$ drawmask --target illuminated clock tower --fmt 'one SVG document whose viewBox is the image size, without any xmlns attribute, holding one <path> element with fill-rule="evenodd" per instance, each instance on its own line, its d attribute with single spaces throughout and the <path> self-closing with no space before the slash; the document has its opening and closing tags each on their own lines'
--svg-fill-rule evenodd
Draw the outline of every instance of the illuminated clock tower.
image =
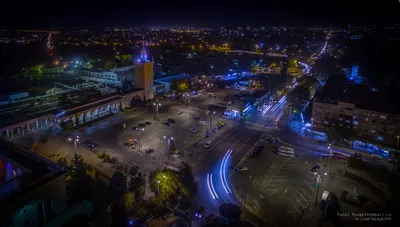
<svg viewBox="0 0 400 227">
<path fill-rule="evenodd" d="M 144 40 L 143 43 L 143 48 L 141 51 L 140 57 L 135 63 L 135 73 L 136 87 L 140 89 L 144 89 L 144 100 L 154 99 L 153 98 L 153 79 L 154 81 L 153 66 L 154 62 L 152 62 L 148 61 L 147 56 L 147 52 L 145 48 L 144 47 Z"/>
</svg>

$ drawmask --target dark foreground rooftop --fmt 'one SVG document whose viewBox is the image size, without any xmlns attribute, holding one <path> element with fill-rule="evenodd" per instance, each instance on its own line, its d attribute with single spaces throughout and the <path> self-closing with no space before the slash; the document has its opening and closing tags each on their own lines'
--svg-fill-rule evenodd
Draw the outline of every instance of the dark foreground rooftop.
<svg viewBox="0 0 400 227">
<path fill-rule="evenodd" d="M 15 168 L 21 167 L 22 171 L 21 175 L 9 181 L 0 183 L 0 202 L 15 196 L 27 189 L 43 184 L 65 173 L 65 170 L 61 167 L 50 161 L 20 146 L 2 138 L 0 138 L 0 158 L 5 166 L 7 165 L 6 161 L 12 163 Z"/>
</svg>

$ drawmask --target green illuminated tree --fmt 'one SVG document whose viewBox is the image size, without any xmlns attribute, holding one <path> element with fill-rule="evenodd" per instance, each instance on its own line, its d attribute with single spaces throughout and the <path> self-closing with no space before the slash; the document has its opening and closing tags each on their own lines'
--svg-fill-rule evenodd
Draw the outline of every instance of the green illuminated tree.
<svg viewBox="0 0 400 227">
<path fill-rule="evenodd" d="M 179 197 L 185 197 L 185 198 L 189 196 L 189 191 L 187 187 L 182 183 L 182 180 L 178 172 L 167 169 L 162 170 L 158 170 L 151 173 L 150 178 L 150 187 L 152 191 L 156 193 L 156 197 L 162 201 L 162 203 L 177 201 Z"/>
<path fill-rule="evenodd" d="M 189 82 L 185 79 L 175 79 L 171 81 L 170 88 L 173 90 L 177 91 L 182 92 L 186 91 L 189 87 Z"/>
<path fill-rule="evenodd" d="M 75 152 L 74 155 L 69 164 L 69 170 L 71 177 L 75 178 L 79 178 L 81 176 L 85 175 L 86 171 L 86 165 L 82 156 L 77 152 Z"/>
<path fill-rule="evenodd" d="M 115 61 L 111 60 L 110 60 L 106 62 L 104 66 L 105 71 L 106 70 L 110 70 L 116 67 L 117 65 L 117 63 Z"/>
<path fill-rule="evenodd" d="M 121 66 L 128 66 L 133 64 L 132 57 L 131 55 L 122 55 L 121 58 L 121 63 L 120 61 Z"/>
<path fill-rule="evenodd" d="M 134 194 L 130 192 L 126 193 L 123 197 L 123 201 L 127 212 L 132 212 L 134 209 Z"/>
</svg>

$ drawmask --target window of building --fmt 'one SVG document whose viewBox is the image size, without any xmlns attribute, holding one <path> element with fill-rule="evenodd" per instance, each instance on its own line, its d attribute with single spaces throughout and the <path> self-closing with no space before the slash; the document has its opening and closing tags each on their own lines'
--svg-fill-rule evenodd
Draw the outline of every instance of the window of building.
<svg viewBox="0 0 400 227">
<path fill-rule="evenodd" d="M 376 122 L 377 124 L 377 120 L 372 120 L 371 122 L 375 124 Z"/>
<path fill-rule="evenodd" d="M 373 117 L 377 117 L 377 114 L 372 114 Z"/>
<path fill-rule="evenodd" d="M 365 119 L 366 123 L 368 120 L 367 116 Z"/>
<path fill-rule="evenodd" d="M 380 115 L 380 118 L 385 120 L 386 118 L 386 116 L 384 115 Z"/>
<path fill-rule="evenodd" d="M 350 123 L 350 120 L 346 120 L 346 123 Z"/>
<path fill-rule="evenodd" d="M 356 125 L 358 125 L 358 121 L 354 120 L 353 119 L 353 124 Z"/>
<path fill-rule="evenodd" d="M 374 130 L 369 131 L 374 134 L 377 132 Z"/>
</svg>

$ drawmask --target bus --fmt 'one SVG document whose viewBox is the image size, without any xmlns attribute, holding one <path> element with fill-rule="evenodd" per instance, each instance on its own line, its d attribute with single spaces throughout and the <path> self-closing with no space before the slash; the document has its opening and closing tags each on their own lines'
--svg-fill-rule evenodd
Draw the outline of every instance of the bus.
<svg viewBox="0 0 400 227">
<path fill-rule="evenodd" d="M 293 157 L 294 157 L 294 149 L 290 147 L 282 146 L 278 148 L 278 150 L 277 154 L 282 156 Z"/>
</svg>

